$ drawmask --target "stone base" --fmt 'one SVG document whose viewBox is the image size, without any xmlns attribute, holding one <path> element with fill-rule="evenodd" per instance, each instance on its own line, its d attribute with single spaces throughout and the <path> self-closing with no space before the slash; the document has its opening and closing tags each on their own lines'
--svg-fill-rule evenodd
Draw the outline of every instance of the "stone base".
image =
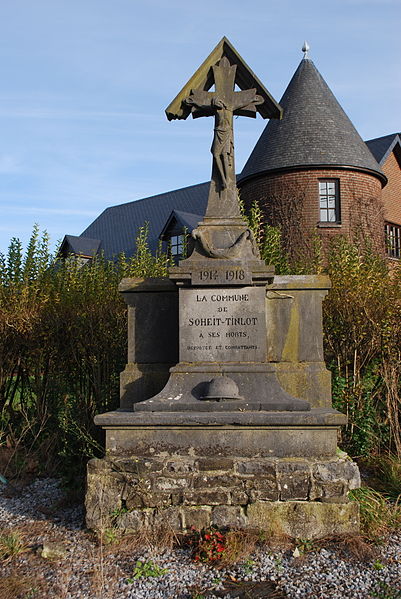
<svg viewBox="0 0 401 599">
<path fill-rule="evenodd" d="M 265 457 L 325 457 L 330 458 L 335 456 L 339 426 L 346 423 L 346 417 L 333 409 L 318 408 L 303 412 L 269 412 L 265 411 L 247 412 L 136 412 L 119 410 L 95 416 L 95 423 L 106 430 L 106 451 L 110 454 L 118 455 L 123 453 L 135 456 L 151 456 L 163 453 L 170 455 L 191 456 L 240 456 L 244 458 Z"/>
<path fill-rule="evenodd" d="M 296 537 L 309 538 L 342 533 L 355 533 L 358 529 L 358 505 L 348 502 L 348 491 L 361 486 L 357 464 L 336 454 L 337 436 L 340 425 L 345 422 L 345 416 L 332 409 L 318 408 L 303 412 L 140 412 L 116 411 L 96 416 L 94 421 L 106 431 L 106 458 L 91 460 L 88 465 L 88 483 L 86 499 L 86 520 L 88 528 L 100 530 L 114 526 L 127 530 L 137 530 L 144 526 L 166 524 L 176 531 L 185 531 L 193 527 L 200 529 L 212 526 L 235 528 L 260 528 L 275 534 L 285 534 Z"/>
<path fill-rule="evenodd" d="M 169 455 L 165 452 L 151 457 L 126 455 L 91 460 L 88 465 L 88 482 L 86 500 L 86 521 L 88 528 L 98 530 L 115 527 L 133 532 L 145 526 L 164 524 L 176 531 L 185 531 L 194 527 L 199 529 L 211 526 L 234 528 L 260 528 L 271 534 L 285 534 L 293 537 L 314 538 L 335 534 L 354 533 L 359 530 L 358 505 L 347 500 L 347 491 L 360 485 L 358 466 L 348 459 L 334 457 L 330 459 L 270 458 L 250 458 L 210 456 Z"/>
</svg>

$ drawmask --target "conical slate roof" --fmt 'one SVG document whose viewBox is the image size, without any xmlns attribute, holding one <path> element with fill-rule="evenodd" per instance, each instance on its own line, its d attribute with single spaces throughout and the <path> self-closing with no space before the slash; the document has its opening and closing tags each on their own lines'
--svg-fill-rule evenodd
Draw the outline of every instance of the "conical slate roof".
<svg viewBox="0 0 401 599">
<path fill-rule="evenodd" d="M 282 120 L 270 120 L 259 139 L 246 164 L 239 178 L 240 181 L 263 172 L 300 167 L 346 166 L 371 171 L 386 181 L 379 165 L 334 96 L 312 61 L 305 57 L 300 64 L 280 101 L 284 114 Z"/>
</svg>

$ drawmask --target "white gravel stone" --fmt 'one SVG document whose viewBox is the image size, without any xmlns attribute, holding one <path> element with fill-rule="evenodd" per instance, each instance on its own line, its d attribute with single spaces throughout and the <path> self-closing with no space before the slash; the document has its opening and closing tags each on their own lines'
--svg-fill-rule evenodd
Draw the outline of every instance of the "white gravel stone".
<svg viewBox="0 0 401 599">
<path fill-rule="evenodd" d="M 210 599 L 217 597 L 214 593 L 224 588 L 223 581 L 231 577 L 237 580 L 258 582 L 274 581 L 287 599 L 368 599 L 379 596 L 401 599 L 401 534 L 393 534 L 379 550 L 378 557 L 370 561 L 358 561 L 334 546 L 305 554 L 295 559 L 292 551 L 272 553 L 258 548 L 252 556 L 253 564 L 243 564 L 220 570 L 192 561 L 188 550 L 157 551 L 145 549 L 120 559 L 118 545 L 103 551 L 83 529 L 83 508 L 56 508 L 64 495 L 56 479 L 38 479 L 15 496 L 7 497 L 7 490 L 0 492 L 0 527 L 4 529 L 14 528 L 32 530 L 28 543 L 33 548 L 47 542 L 61 542 L 66 549 L 65 557 L 51 564 L 40 558 L 37 552 L 22 553 L 9 562 L 0 564 L 0 575 L 8 577 L 14 569 L 18 572 L 26 570 L 33 576 L 41 574 L 48 585 L 47 594 L 32 594 L 33 598 L 61 596 L 67 599 L 192 599 L 195 591 Z M 169 571 L 161 577 L 137 579 L 131 583 L 127 582 L 138 560 L 150 560 Z M 225 599 L 234 599 L 235 595 L 227 593 Z"/>
</svg>

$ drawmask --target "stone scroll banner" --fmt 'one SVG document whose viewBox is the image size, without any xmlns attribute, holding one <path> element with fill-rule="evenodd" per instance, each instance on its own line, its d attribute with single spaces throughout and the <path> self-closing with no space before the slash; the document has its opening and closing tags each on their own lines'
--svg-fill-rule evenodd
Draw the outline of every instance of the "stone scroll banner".
<svg viewBox="0 0 401 599">
<path fill-rule="evenodd" d="M 180 289 L 180 362 L 265 362 L 267 353 L 265 302 L 265 287 L 224 288 Z"/>
</svg>

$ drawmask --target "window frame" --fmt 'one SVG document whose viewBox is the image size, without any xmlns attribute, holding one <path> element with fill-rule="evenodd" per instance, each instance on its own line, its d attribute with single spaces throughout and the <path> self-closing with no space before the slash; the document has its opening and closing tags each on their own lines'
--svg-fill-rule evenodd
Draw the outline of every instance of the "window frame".
<svg viewBox="0 0 401 599">
<path fill-rule="evenodd" d="M 385 222 L 386 253 L 388 257 L 393 259 L 400 260 L 401 258 L 401 225 L 394 223 L 389 222 Z"/>
<path fill-rule="evenodd" d="M 184 248 L 184 237 L 183 233 L 178 235 L 171 235 L 169 239 L 169 242 L 171 250 L 171 254 L 174 256 L 182 255 L 182 251 Z M 182 250 L 180 251 L 174 251 L 174 248 L 178 250 Z"/>
<path fill-rule="evenodd" d="M 322 178 L 318 180 L 318 197 L 319 223 L 323 224 L 326 226 L 334 225 L 333 226 L 341 224 L 341 214 L 340 191 L 340 180 L 337 178 Z M 330 193 L 328 186 L 330 184 L 334 184 L 334 193 Z M 329 219 L 330 212 L 333 212 L 334 216 L 334 220 Z M 332 197 L 334 200 L 334 206 L 329 205 Z M 322 219 L 322 213 L 326 212 L 326 219 Z M 325 189 L 322 191 L 321 185 L 325 185 Z M 326 203 L 322 207 L 322 200 Z"/>
</svg>

